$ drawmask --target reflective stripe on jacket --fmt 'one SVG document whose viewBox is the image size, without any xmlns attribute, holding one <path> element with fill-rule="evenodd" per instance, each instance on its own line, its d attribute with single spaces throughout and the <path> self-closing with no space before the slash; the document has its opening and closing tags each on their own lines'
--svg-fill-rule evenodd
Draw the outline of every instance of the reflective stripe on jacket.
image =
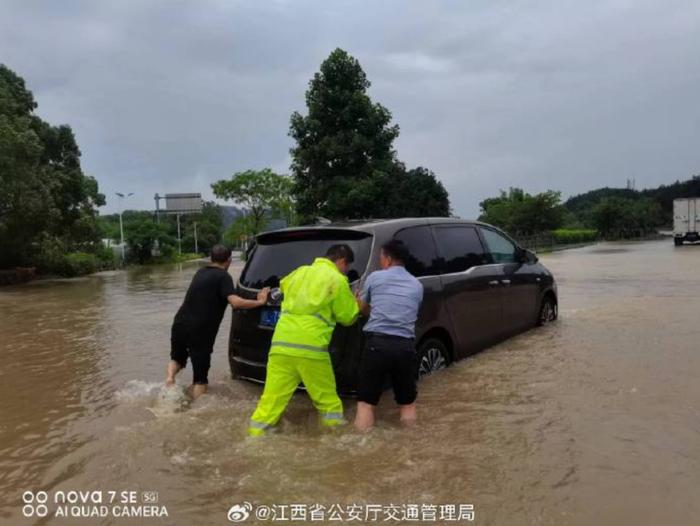
<svg viewBox="0 0 700 526">
<path fill-rule="evenodd" d="M 281 316 L 277 324 L 273 335 L 270 354 L 275 353 L 306 357 L 328 359 L 327 351 L 336 323 L 347 326 L 354 324 L 359 312 L 358 306 L 347 279 L 337 268 L 333 262 L 325 258 L 316 258 L 313 264 L 300 267 L 280 281 L 280 288 L 284 295 L 281 307 Z"/>
</svg>

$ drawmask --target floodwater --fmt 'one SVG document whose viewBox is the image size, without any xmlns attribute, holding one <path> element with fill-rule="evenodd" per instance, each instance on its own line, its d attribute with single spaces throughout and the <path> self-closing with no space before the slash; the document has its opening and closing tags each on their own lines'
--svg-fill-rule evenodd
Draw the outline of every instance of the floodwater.
<svg viewBox="0 0 700 526">
<path fill-rule="evenodd" d="M 245 438 L 246 423 L 260 392 L 259 386 L 230 380 L 225 348 L 231 314 L 225 317 L 214 352 L 211 394 L 188 406 L 178 390 L 165 393 L 160 388 L 168 358 L 170 323 L 197 265 L 149 268 L 102 274 L 81 279 L 37 282 L 0 291 L 0 524 L 74 524 L 77 520 L 51 517 L 56 505 L 46 519 L 22 518 L 23 492 L 47 491 L 50 499 L 60 490 L 157 492 L 158 504 L 167 507 L 167 519 L 96 518 L 79 520 L 78 524 L 227 524 L 226 513 L 233 504 L 380 504 L 474 504 L 474 524 L 489 525 L 688 525 L 700 522 L 700 245 L 674 248 L 672 241 L 602 244 L 542 256 L 559 281 L 561 320 L 545 328 L 531 331 L 463 361 L 419 383 L 419 424 L 411 430 L 401 429 L 390 394 L 385 395 L 378 413 L 380 425 L 366 436 L 345 429 L 327 434 L 319 430 L 311 404 L 302 392 L 295 396 L 279 433 L 259 440 Z M 346 417 L 354 416 L 354 402 L 346 402 Z M 190 368 L 178 380 L 185 385 L 190 379 Z"/>
</svg>

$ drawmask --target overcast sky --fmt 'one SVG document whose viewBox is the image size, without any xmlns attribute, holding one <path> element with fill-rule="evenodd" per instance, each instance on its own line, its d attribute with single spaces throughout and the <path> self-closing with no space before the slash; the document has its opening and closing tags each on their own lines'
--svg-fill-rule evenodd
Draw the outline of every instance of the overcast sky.
<svg viewBox="0 0 700 526">
<path fill-rule="evenodd" d="M 305 113 L 304 94 L 308 82 L 324 58 L 338 46 L 358 58 L 372 83 L 370 97 L 388 107 L 402 131 L 395 145 L 400 159 L 410 167 L 421 165 L 432 169 L 447 187 L 456 215 L 477 217 L 479 201 L 513 185 L 529 191 L 562 190 L 564 197 L 602 186 L 624 186 L 627 178 L 636 178 L 638 188 L 673 182 L 700 173 L 700 1 L 688 0 L 417 1 L 155 1 L 50 1 L 2 0 L 0 12 L 0 60 L 24 78 L 39 104 L 38 115 L 53 124 L 70 123 L 81 147 L 84 171 L 96 177 L 108 200 L 106 212 L 116 211 L 115 191 L 136 192 L 128 207 L 152 209 L 155 192 L 200 192 L 211 198 L 210 183 L 241 170 L 268 167 L 287 174 L 289 165 L 289 116 L 295 110 Z"/>
</svg>

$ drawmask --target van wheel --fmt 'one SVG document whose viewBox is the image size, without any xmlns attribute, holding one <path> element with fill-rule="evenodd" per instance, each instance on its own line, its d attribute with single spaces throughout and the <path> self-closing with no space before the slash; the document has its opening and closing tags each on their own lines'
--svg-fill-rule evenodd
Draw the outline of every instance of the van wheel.
<svg viewBox="0 0 700 526">
<path fill-rule="evenodd" d="M 436 338 L 430 338 L 421 343 L 418 350 L 418 377 L 421 378 L 429 375 L 439 370 L 444 369 L 449 365 L 450 360 L 447 348 L 443 342 Z"/>
<path fill-rule="evenodd" d="M 555 302 L 551 296 L 548 295 L 543 299 L 537 323 L 538 326 L 542 326 L 547 324 L 557 319 L 557 306 Z"/>
<path fill-rule="evenodd" d="M 683 244 L 683 240 L 679 238 L 674 238 L 674 242 L 675 246 L 681 246 Z"/>
</svg>

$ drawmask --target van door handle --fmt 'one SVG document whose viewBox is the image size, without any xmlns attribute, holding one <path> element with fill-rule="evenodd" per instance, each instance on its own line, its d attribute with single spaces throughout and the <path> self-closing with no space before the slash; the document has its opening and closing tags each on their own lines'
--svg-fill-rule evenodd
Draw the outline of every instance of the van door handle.
<svg viewBox="0 0 700 526">
<path fill-rule="evenodd" d="M 499 284 L 498 280 L 493 280 L 488 282 L 489 286 L 498 286 Z"/>
<path fill-rule="evenodd" d="M 511 284 L 511 280 L 507 279 L 503 279 L 505 280 L 501 280 L 501 284 L 502 283 L 505 285 L 509 285 Z"/>
</svg>

